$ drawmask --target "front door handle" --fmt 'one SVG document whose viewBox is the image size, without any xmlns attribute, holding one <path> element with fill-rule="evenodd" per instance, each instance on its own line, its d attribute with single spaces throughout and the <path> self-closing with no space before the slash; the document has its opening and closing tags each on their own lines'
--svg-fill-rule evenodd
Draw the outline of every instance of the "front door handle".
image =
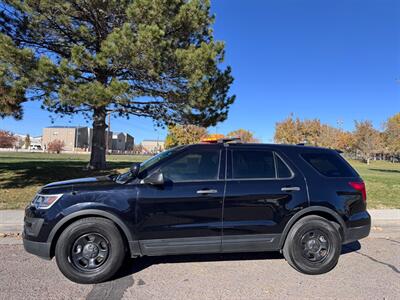
<svg viewBox="0 0 400 300">
<path fill-rule="evenodd" d="M 213 189 L 202 189 L 204 190 L 199 190 L 195 193 L 200 194 L 204 194 L 202 195 L 207 194 L 214 194 L 218 192 L 217 190 Z"/>
<path fill-rule="evenodd" d="M 281 191 L 286 192 L 295 191 L 299 191 L 301 190 L 300 187 L 283 187 L 282 186 Z"/>
</svg>

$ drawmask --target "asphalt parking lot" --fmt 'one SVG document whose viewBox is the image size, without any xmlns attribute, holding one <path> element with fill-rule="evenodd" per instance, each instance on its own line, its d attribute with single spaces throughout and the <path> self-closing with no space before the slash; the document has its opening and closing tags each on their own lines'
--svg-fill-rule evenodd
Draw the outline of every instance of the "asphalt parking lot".
<svg viewBox="0 0 400 300">
<path fill-rule="evenodd" d="M 68 280 L 58 271 L 55 261 L 47 261 L 25 253 L 20 240 L 13 238 L 0 238 L 0 299 L 13 299 L 267 299 L 274 298 L 297 299 L 311 298 L 354 299 L 398 299 L 400 292 L 400 224 L 393 223 L 380 227 L 374 227 L 370 237 L 343 247 L 343 253 L 336 268 L 328 274 L 313 276 L 304 275 L 297 272 L 290 267 L 279 253 L 254 253 L 215 255 L 194 255 L 159 257 L 146 257 L 129 260 L 113 281 L 95 285 L 79 285 Z"/>
</svg>

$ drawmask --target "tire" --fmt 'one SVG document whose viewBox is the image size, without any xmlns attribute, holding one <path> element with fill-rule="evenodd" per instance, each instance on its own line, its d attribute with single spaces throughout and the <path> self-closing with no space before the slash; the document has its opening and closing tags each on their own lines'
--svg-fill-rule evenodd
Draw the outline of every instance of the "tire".
<svg viewBox="0 0 400 300">
<path fill-rule="evenodd" d="M 288 263 L 295 269 L 300 272 L 305 274 L 314 275 L 326 273 L 333 269 L 336 265 L 340 256 L 342 243 L 341 236 L 336 225 L 329 221 L 321 217 L 312 215 L 304 217 L 295 223 L 288 233 L 283 249 L 283 254 Z"/>
<path fill-rule="evenodd" d="M 89 217 L 77 221 L 68 226 L 61 234 L 57 242 L 55 250 L 56 262 L 61 272 L 69 279 L 77 283 L 87 284 L 98 283 L 108 280 L 120 269 L 125 257 L 125 247 L 120 232 L 113 222 L 107 219 L 95 217 Z"/>
</svg>

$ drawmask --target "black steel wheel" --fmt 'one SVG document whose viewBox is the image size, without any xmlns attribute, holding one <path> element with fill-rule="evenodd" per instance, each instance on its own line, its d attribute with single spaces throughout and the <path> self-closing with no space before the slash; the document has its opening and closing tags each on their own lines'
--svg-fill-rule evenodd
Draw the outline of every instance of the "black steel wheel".
<svg viewBox="0 0 400 300">
<path fill-rule="evenodd" d="M 310 230 L 305 233 L 301 238 L 301 244 L 303 251 L 303 256 L 310 261 L 318 263 L 324 260 L 328 256 L 330 249 L 330 242 L 326 236 L 328 236 L 320 230 L 316 229 L 317 230 Z"/>
<path fill-rule="evenodd" d="M 295 223 L 287 235 L 283 249 L 284 256 L 288 263 L 297 270 L 303 273 L 313 275 L 326 273 L 333 269 L 336 265 L 340 256 L 341 246 L 341 238 L 337 225 L 332 222 L 321 217 L 312 215 L 304 217 Z"/>
<path fill-rule="evenodd" d="M 55 251 L 56 261 L 60 270 L 66 277 L 75 282 L 80 283 L 99 283 L 110 279 L 119 269 L 122 264 L 125 257 L 125 247 L 120 232 L 113 222 L 107 219 L 95 217 L 91 217 L 76 221 L 67 227 L 61 234 L 57 242 Z"/>
<path fill-rule="evenodd" d="M 93 232 L 91 233 L 85 234 L 77 238 L 72 247 L 71 250 L 70 258 L 73 265 L 75 267 L 79 270 L 85 272 L 91 272 L 96 270 L 104 264 L 108 258 L 109 251 L 111 246 L 109 242 L 105 237 L 98 233 Z"/>
</svg>

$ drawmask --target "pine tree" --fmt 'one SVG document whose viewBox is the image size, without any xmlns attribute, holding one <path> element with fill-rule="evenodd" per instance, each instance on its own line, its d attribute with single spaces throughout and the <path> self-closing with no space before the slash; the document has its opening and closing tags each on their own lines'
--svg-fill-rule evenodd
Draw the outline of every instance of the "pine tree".
<svg viewBox="0 0 400 300">
<path fill-rule="evenodd" d="M 214 18 L 210 13 L 209 0 L 115 0 L 71 1 L 51 0 L 33 1 L 7 0 L 0 3 L 0 65 L 11 71 L 6 83 L 12 93 L 7 93 L 19 101 L 38 99 L 51 112 L 70 115 L 80 113 L 93 121 L 92 150 L 89 167 L 97 169 L 105 167 L 105 144 L 106 115 L 110 113 L 124 117 L 139 116 L 154 118 L 156 125 L 182 123 L 210 126 L 226 119 L 229 107 L 235 98 L 227 93 L 233 80 L 229 66 L 223 70 L 218 67 L 224 58 L 224 43 L 214 40 L 211 27 Z M 0 105 L 3 117 L 8 112 Z M 11 105 L 19 105 L 17 101 L 10 101 Z M 0 94 L 3 106 L 5 98 Z"/>
</svg>

